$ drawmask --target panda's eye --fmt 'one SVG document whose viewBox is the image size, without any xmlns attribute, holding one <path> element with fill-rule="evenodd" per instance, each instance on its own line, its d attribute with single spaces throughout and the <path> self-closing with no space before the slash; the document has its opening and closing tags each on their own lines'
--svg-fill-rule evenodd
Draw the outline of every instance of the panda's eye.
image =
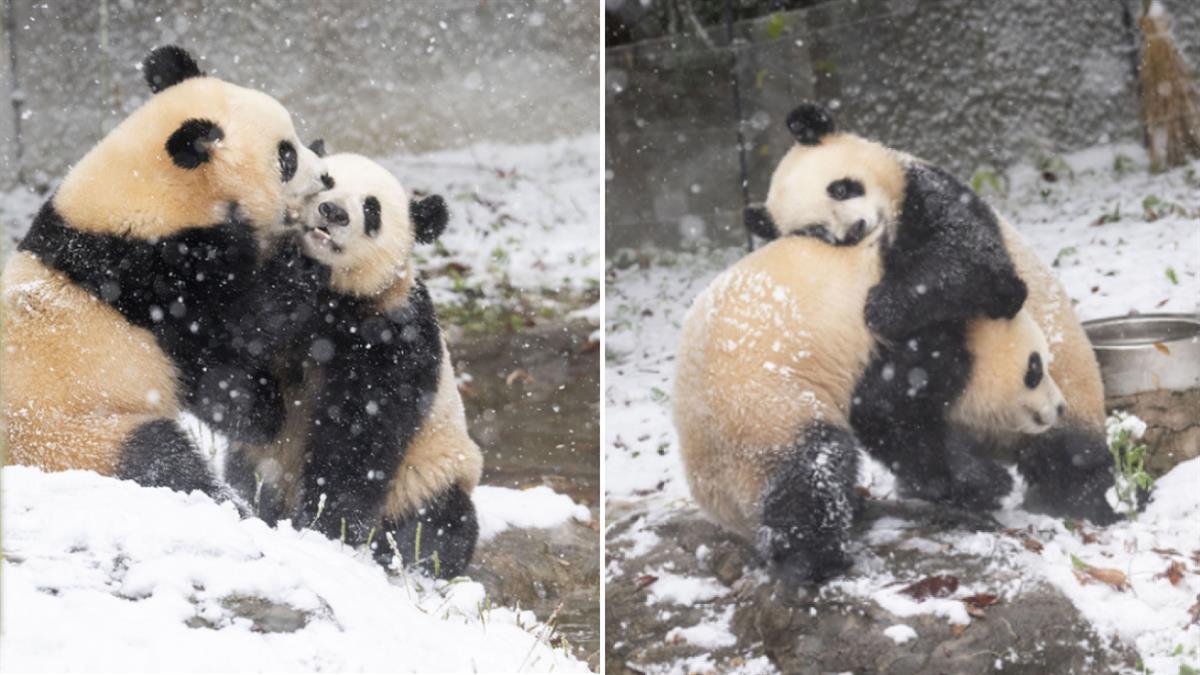
<svg viewBox="0 0 1200 675">
<path fill-rule="evenodd" d="M 827 191 L 831 198 L 840 201 L 862 196 L 866 193 L 863 184 L 855 179 L 845 178 L 833 182 L 828 185 Z"/>
<path fill-rule="evenodd" d="M 1043 364 L 1039 353 L 1035 352 L 1030 355 L 1024 381 L 1027 388 L 1032 389 L 1036 389 L 1042 381 L 1043 375 Z"/>
<path fill-rule="evenodd" d="M 278 159 L 282 176 L 282 181 L 285 183 L 289 182 L 295 175 L 298 165 L 298 158 L 295 148 L 291 142 L 284 140 L 279 143 L 278 148 Z"/>
<path fill-rule="evenodd" d="M 379 201 L 373 196 L 368 196 L 364 201 L 363 207 L 364 217 L 364 228 L 367 235 L 373 237 L 377 235 L 381 228 L 381 206 Z"/>
</svg>

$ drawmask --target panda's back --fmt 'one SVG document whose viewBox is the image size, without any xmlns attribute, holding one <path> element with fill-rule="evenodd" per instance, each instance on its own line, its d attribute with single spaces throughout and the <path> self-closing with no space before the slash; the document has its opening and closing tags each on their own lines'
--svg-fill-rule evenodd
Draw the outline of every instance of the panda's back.
<svg viewBox="0 0 1200 675">
<path fill-rule="evenodd" d="M 874 342 L 865 325 L 862 311 L 868 290 L 879 277 L 879 256 L 873 240 L 854 247 L 834 247 L 809 237 L 788 237 L 775 241 L 751 254 L 717 277 L 696 299 L 685 318 L 679 352 L 674 394 L 676 427 L 692 491 L 715 517 L 737 530 L 754 520 L 746 504 L 735 504 L 737 494 L 756 495 L 775 466 L 809 423 L 818 420 L 845 427 L 853 388 L 868 363 Z"/>
</svg>

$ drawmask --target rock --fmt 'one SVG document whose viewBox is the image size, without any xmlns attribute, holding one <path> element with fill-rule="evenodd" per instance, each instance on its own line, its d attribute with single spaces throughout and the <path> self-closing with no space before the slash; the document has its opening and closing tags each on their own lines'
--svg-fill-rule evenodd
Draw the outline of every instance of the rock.
<svg viewBox="0 0 1200 675">
<path fill-rule="evenodd" d="M 976 554 L 940 543 L 936 536 L 949 526 L 996 529 L 998 524 L 983 516 L 950 513 L 919 502 L 869 502 L 856 536 L 858 564 L 848 575 L 818 588 L 794 587 L 768 573 L 750 546 L 734 539 L 706 519 L 693 507 L 640 507 L 611 525 L 607 539 L 608 577 L 606 588 L 606 665 L 609 673 L 636 673 L 675 669 L 723 672 L 764 655 L 779 672 L 815 675 L 830 672 L 881 673 L 1081 673 L 1108 672 L 1103 665 L 1126 660 L 1124 649 L 1097 636 L 1067 598 L 1050 585 L 1021 578 L 1020 570 L 1004 563 L 1004 553 Z M 861 592 L 853 592 L 865 578 L 897 580 L 895 586 L 934 575 L 951 575 L 967 584 L 992 584 L 1008 589 L 997 603 L 986 607 L 966 625 L 955 626 L 944 616 L 921 614 L 905 617 L 894 615 Z M 706 600 L 682 603 L 655 588 L 670 575 L 720 585 Z M 872 524 L 885 517 L 904 525 L 901 537 L 867 536 Z M 898 625 L 909 626 L 917 636 L 899 643 L 884 631 Z M 714 630 L 685 630 L 706 623 Z"/>
<path fill-rule="evenodd" d="M 332 616 L 331 609 L 323 603 L 321 608 L 315 613 L 295 608 L 289 605 L 257 597 L 241 595 L 231 595 L 220 600 L 220 606 L 231 614 L 233 618 L 241 618 L 251 621 L 251 631 L 265 633 L 291 633 L 303 629 L 316 615 Z M 185 622 L 188 627 L 216 629 L 220 627 L 208 619 L 197 614 Z"/>
<path fill-rule="evenodd" d="M 509 529 L 479 544 L 466 574 L 484 585 L 494 603 L 531 609 L 541 621 L 549 621 L 553 616 L 557 634 L 565 636 L 575 656 L 587 660 L 594 672 L 599 670 L 599 596 L 600 576 L 599 532 L 591 525 L 572 521 L 554 528 L 544 529 Z M 593 513 L 593 522 L 598 522 L 598 514 Z"/>
<path fill-rule="evenodd" d="M 1109 411 L 1120 410 L 1132 413 L 1147 423 L 1147 430 L 1142 440 L 1149 448 L 1147 467 L 1156 477 L 1163 475 L 1180 462 L 1200 456 L 1200 388 L 1184 391 L 1154 391 L 1106 399 L 1106 407 Z"/>
</svg>

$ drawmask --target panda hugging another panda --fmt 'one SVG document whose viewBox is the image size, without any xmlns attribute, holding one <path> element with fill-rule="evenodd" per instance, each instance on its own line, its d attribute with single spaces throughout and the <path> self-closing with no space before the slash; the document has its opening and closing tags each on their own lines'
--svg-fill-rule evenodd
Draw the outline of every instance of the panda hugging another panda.
<svg viewBox="0 0 1200 675">
<path fill-rule="evenodd" d="M 1012 459 L 1027 482 L 1026 508 L 1109 523 L 1117 518 L 1104 496 L 1114 479 L 1103 431 L 1103 395 L 1097 362 L 1063 288 L 1015 230 L 948 172 L 836 128 L 827 110 L 806 103 L 789 115 L 788 127 L 797 141 L 774 171 L 765 208 L 748 210 L 747 223 L 757 235 L 774 240 L 717 277 L 695 302 L 685 318 L 675 385 L 675 422 L 692 494 L 713 519 L 756 543 L 760 553 L 794 578 L 817 582 L 849 567 L 849 532 L 859 501 L 854 489 L 860 448 L 888 465 L 896 475 L 900 494 L 974 510 L 994 510 L 1014 486 L 1001 461 Z"/>
<path fill-rule="evenodd" d="M 267 370 L 282 382 L 283 418 L 246 417 L 234 431 L 225 476 L 269 524 L 285 518 L 354 545 L 370 543 L 378 560 L 386 565 L 395 554 L 433 574 L 449 578 L 461 574 L 470 560 L 479 531 L 470 494 L 481 478 L 482 454 L 469 435 L 449 356 L 428 291 L 416 275 L 411 256 L 416 243 L 432 243 L 446 227 L 448 214 L 441 196 L 410 200 L 400 183 L 385 168 L 359 155 L 340 154 L 326 157 L 326 190 L 313 197 L 301 211 L 299 228 L 280 239 L 257 277 L 254 295 L 235 337 L 250 371 Z M 320 141 L 313 148 L 324 155 Z"/>
</svg>

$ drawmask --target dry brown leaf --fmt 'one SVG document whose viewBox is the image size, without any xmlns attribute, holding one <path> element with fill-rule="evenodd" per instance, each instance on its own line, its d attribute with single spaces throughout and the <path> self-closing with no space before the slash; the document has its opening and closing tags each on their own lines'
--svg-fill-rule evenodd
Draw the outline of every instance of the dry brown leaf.
<svg viewBox="0 0 1200 675">
<path fill-rule="evenodd" d="M 977 618 L 985 618 L 986 614 L 983 609 L 975 605 L 968 603 L 964 603 L 968 615 Z"/>
<path fill-rule="evenodd" d="M 959 583 L 956 577 L 948 575 L 932 575 L 901 589 L 901 592 L 917 600 L 922 600 L 932 597 L 946 597 L 952 594 L 957 590 Z"/>
<path fill-rule="evenodd" d="M 1150 549 L 1154 552 L 1159 554 L 1163 556 L 1178 556 L 1182 555 L 1179 551 L 1173 548 L 1156 548 L 1158 547 Z"/>
<path fill-rule="evenodd" d="M 1181 561 L 1173 561 L 1164 572 L 1155 576 L 1155 578 L 1165 578 L 1170 582 L 1172 586 L 1177 586 L 1182 580 L 1186 570 Z"/>
<path fill-rule="evenodd" d="M 505 379 L 506 386 L 510 387 L 518 380 L 519 380 L 526 384 L 534 383 L 533 377 L 523 368 L 517 368 L 508 375 Z"/>
<path fill-rule="evenodd" d="M 1122 591 L 1128 589 L 1129 585 L 1125 574 L 1120 570 L 1109 568 L 1099 568 L 1094 566 L 1088 565 L 1085 571 L 1087 575 L 1118 590 Z"/>
<path fill-rule="evenodd" d="M 1098 535 L 1093 532 L 1089 532 L 1081 530 L 1081 539 L 1083 543 L 1088 544 L 1096 543 L 1098 540 Z"/>
<path fill-rule="evenodd" d="M 1153 345 L 1157 350 L 1164 354 L 1169 356 L 1171 352 L 1167 346 L 1161 342 L 1155 342 Z"/>
<path fill-rule="evenodd" d="M 968 626 L 964 624 L 950 624 L 950 630 L 953 636 L 956 637 L 961 636 Z"/>
<path fill-rule="evenodd" d="M 590 354 L 599 350 L 600 344 L 599 340 L 594 339 L 590 339 L 575 353 L 578 355 Z"/>
<path fill-rule="evenodd" d="M 1022 542 L 1023 546 L 1028 550 L 1035 553 L 1041 553 L 1043 549 L 1043 545 L 1037 540 L 1030 538 L 1024 538 Z"/>
<path fill-rule="evenodd" d="M 978 607 L 986 607 L 998 603 L 998 597 L 996 594 L 986 593 L 979 593 L 962 598 L 962 602 L 974 605 Z"/>
<path fill-rule="evenodd" d="M 1188 612 L 1191 618 L 1190 623 L 1200 625 L 1200 594 L 1198 594 L 1196 604 L 1189 608 Z"/>
<path fill-rule="evenodd" d="M 635 591 L 641 591 L 658 580 L 658 577 L 653 575 L 641 575 L 635 581 Z"/>
</svg>

